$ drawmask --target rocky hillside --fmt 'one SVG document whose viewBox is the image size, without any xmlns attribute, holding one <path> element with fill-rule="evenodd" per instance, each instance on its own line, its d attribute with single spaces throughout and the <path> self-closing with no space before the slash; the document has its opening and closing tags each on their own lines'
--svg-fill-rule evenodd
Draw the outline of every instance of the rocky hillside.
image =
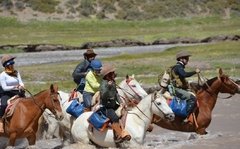
<svg viewBox="0 0 240 149">
<path fill-rule="evenodd" d="M 226 18 L 236 15 L 240 16 L 240 0 L 0 0 L 0 16 L 13 16 L 18 18 L 19 20 L 26 21 L 33 19 L 40 20 L 80 20 L 86 18 L 111 19 L 136 20 L 142 20 L 162 18 L 181 17 L 203 16 L 214 15 L 220 15 Z"/>
</svg>

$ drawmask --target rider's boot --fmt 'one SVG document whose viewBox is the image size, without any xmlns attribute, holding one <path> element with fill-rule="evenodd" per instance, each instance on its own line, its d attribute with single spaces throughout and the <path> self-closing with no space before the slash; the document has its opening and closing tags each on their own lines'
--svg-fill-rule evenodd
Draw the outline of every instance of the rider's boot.
<svg viewBox="0 0 240 149">
<path fill-rule="evenodd" d="M 3 122 L 2 118 L 0 118 L 0 133 L 4 133 Z"/>
<path fill-rule="evenodd" d="M 193 98 L 194 97 L 190 98 L 187 102 L 187 107 L 186 112 L 187 110 L 187 115 L 188 115 L 186 119 L 183 120 L 184 123 L 187 123 L 188 122 L 188 118 L 191 113 L 192 113 L 194 109 L 196 104 L 196 100 L 195 97 Z"/>
<path fill-rule="evenodd" d="M 192 99 L 192 98 L 188 100 L 187 103 L 187 107 L 186 112 L 187 110 L 187 115 L 190 115 L 193 111 L 195 107 L 196 103 L 196 99 Z"/>
<path fill-rule="evenodd" d="M 128 141 L 132 138 L 131 137 L 128 133 L 128 132 L 122 129 L 120 125 L 120 124 L 115 122 L 115 123 L 112 124 L 112 128 L 114 131 L 116 137 L 115 141 L 116 143 L 120 143 L 126 140 L 127 141 Z"/>
</svg>

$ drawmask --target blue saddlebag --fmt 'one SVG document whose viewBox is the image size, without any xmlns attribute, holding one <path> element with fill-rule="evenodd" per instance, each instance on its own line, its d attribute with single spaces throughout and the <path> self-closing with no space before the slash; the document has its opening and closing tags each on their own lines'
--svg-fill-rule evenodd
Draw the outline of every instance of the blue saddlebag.
<svg viewBox="0 0 240 149">
<path fill-rule="evenodd" d="M 99 131 L 104 131 L 105 129 L 106 128 L 107 128 L 109 121 L 109 119 L 100 111 L 95 111 L 97 112 L 93 112 L 93 114 L 88 118 L 88 122 L 95 128 Z"/>
<path fill-rule="evenodd" d="M 187 113 L 186 108 L 187 108 L 187 104 L 186 100 L 182 100 L 177 97 L 174 97 L 171 102 L 170 105 L 170 106 L 172 110 L 175 114 L 175 115 L 185 118 L 187 117 Z"/>
<path fill-rule="evenodd" d="M 72 100 L 72 102 L 66 110 L 66 112 L 70 114 L 71 115 L 76 118 L 80 116 L 84 111 L 84 108 L 83 103 L 80 103 L 76 100 Z"/>
</svg>

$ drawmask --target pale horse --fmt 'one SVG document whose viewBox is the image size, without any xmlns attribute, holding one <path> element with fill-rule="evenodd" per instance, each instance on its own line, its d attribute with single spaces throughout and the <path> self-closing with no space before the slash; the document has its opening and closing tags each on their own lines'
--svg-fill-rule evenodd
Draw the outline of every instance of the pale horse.
<svg viewBox="0 0 240 149">
<path fill-rule="evenodd" d="M 40 128 L 39 131 L 39 136 L 43 136 L 43 138 L 48 139 L 52 138 L 53 136 L 62 137 L 62 138 L 65 142 L 66 143 L 71 143 L 72 141 L 71 135 L 70 132 L 73 122 L 76 119 L 66 112 L 67 107 L 72 103 L 72 101 L 68 101 L 70 96 L 70 94 L 62 91 L 59 91 L 60 100 L 62 108 L 62 110 L 64 114 L 64 119 L 60 121 L 57 121 L 51 113 L 52 112 L 46 111 L 43 113 L 42 126 L 47 124 L 48 125 L 47 130 Z M 135 79 L 134 75 L 130 76 L 127 75 L 125 79 L 124 80 L 120 82 L 117 89 L 121 99 L 124 103 L 131 101 L 134 101 L 139 102 L 140 100 L 148 95 L 146 91 L 142 88 L 139 82 Z M 79 99 L 80 103 L 83 100 L 81 95 L 79 95 Z M 98 101 L 93 101 L 93 105 L 94 104 Z M 61 136 L 59 136 L 59 135 L 59 130 L 61 134 Z"/>
<path fill-rule="evenodd" d="M 148 95 L 141 100 L 132 110 L 128 111 L 126 120 L 125 129 L 128 131 L 132 138 L 128 144 L 127 142 L 127 146 L 131 146 L 132 147 L 141 144 L 143 144 L 144 139 L 146 135 L 146 131 L 151 121 L 154 113 L 155 114 L 165 119 L 166 118 L 170 118 L 170 120 L 174 120 L 174 114 L 170 107 L 168 105 L 166 100 L 162 95 L 160 92 L 155 92 L 153 93 Z M 93 127 L 92 129 L 87 120 L 93 112 L 85 112 L 76 119 L 73 124 L 72 127 L 71 131 L 74 141 L 80 144 L 83 143 L 90 143 L 90 140 L 97 145 L 103 147 L 117 147 L 117 146 L 114 141 L 114 137 L 113 130 L 111 129 L 106 129 L 108 130 L 102 132 L 98 131 L 94 128 Z"/>
</svg>

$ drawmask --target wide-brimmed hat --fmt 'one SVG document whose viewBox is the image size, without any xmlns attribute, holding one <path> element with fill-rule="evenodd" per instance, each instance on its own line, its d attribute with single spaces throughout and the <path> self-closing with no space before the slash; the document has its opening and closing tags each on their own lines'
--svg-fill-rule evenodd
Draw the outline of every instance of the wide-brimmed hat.
<svg viewBox="0 0 240 149">
<path fill-rule="evenodd" d="M 9 55 L 3 55 L 1 59 L 2 66 L 5 67 L 11 64 L 14 64 L 13 60 L 17 57 Z"/>
<path fill-rule="evenodd" d="M 176 60 L 180 59 L 178 58 L 186 57 L 190 57 L 192 55 L 187 51 L 181 51 L 177 53 L 176 56 Z"/>
<path fill-rule="evenodd" d="M 94 51 L 94 50 L 90 48 L 91 49 L 87 49 L 85 53 L 82 55 L 86 56 L 91 55 L 96 56 L 97 55 Z"/>
<path fill-rule="evenodd" d="M 102 77 L 103 77 L 110 73 L 110 72 L 114 72 L 116 70 L 113 66 L 109 64 L 105 64 L 102 68 L 100 74 L 101 72 Z"/>
</svg>

